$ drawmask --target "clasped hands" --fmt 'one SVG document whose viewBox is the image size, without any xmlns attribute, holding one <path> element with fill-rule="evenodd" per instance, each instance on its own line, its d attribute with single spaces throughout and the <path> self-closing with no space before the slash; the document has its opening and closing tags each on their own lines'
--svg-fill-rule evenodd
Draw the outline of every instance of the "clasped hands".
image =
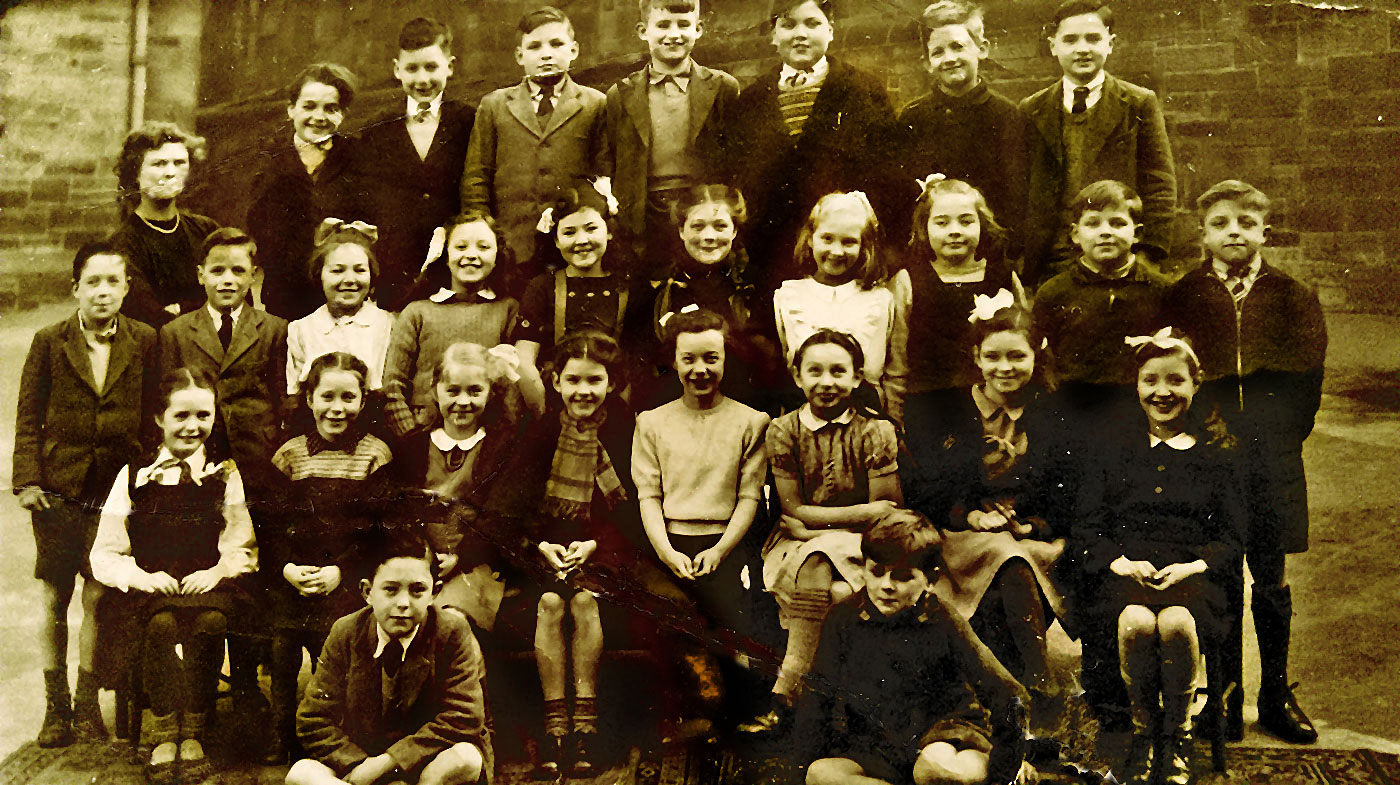
<svg viewBox="0 0 1400 785">
<path fill-rule="evenodd" d="M 567 546 L 555 543 L 543 542 L 539 543 L 538 549 L 559 580 L 564 580 L 571 573 L 587 561 L 596 550 L 597 546 L 596 540 L 570 542 Z"/>
<path fill-rule="evenodd" d="M 677 577 L 688 580 L 694 580 L 713 573 L 729 554 L 723 550 L 717 545 L 702 551 L 691 557 L 679 551 L 673 549 L 659 554 L 662 561 Z"/>
<path fill-rule="evenodd" d="M 967 524 L 973 531 L 990 532 L 1007 531 L 1018 539 L 1031 535 L 1036 527 L 1029 520 L 1023 521 L 1019 519 L 1011 503 L 1001 501 L 996 501 L 985 504 L 983 509 L 970 511 L 967 516 Z"/>
<path fill-rule="evenodd" d="M 1110 566 L 1110 570 L 1116 574 L 1132 579 L 1145 588 L 1160 590 L 1164 590 L 1179 583 L 1190 576 L 1203 573 L 1208 567 L 1203 560 L 1186 563 L 1173 563 L 1158 570 L 1150 561 L 1133 561 L 1124 556 L 1119 556 Z"/>
<path fill-rule="evenodd" d="M 283 567 L 283 577 L 303 596 L 313 596 L 329 594 L 339 587 L 342 577 L 339 567 L 333 565 L 321 567 L 296 565 L 288 563 Z"/>
<path fill-rule="evenodd" d="M 132 581 L 130 588 L 142 592 L 169 596 L 176 595 L 194 595 L 207 593 L 216 589 L 224 577 L 215 569 L 211 568 L 194 572 L 178 580 L 163 571 L 155 573 L 148 573 Z"/>
</svg>

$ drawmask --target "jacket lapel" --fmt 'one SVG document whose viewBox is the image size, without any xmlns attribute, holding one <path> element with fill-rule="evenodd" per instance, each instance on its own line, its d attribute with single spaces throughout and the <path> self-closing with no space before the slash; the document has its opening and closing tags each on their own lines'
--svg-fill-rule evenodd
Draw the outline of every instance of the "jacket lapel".
<svg viewBox="0 0 1400 785">
<path fill-rule="evenodd" d="M 694 64 L 688 91 L 690 118 L 689 141 L 692 147 L 696 142 L 704 124 L 701 118 L 707 118 L 719 92 L 720 79 L 709 68 Z"/>
<path fill-rule="evenodd" d="M 400 709 L 406 711 L 417 701 L 424 685 L 433 671 L 433 653 L 436 633 L 436 610 L 431 610 L 415 637 L 399 673 L 397 695 Z"/>
<path fill-rule="evenodd" d="M 649 149 L 652 144 L 650 114 L 647 92 L 648 87 L 647 70 L 644 66 L 642 70 L 624 79 L 619 86 L 623 96 L 623 104 L 636 129 L 644 147 Z"/>
<path fill-rule="evenodd" d="M 1040 104 L 1029 107 L 1029 113 L 1033 123 L 1057 161 L 1063 161 L 1063 146 L 1061 141 L 1063 114 L 1063 81 L 1059 80 L 1042 98 Z"/>
<path fill-rule="evenodd" d="M 544 131 L 544 136 L 548 136 L 559 128 L 582 109 L 582 103 L 580 99 L 581 91 L 578 85 L 570 78 L 566 78 L 563 83 L 564 87 L 549 118 L 548 126 Z"/>
<path fill-rule="evenodd" d="M 118 327 L 112 343 L 104 385 L 105 389 L 112 390 L 134 356 L 134 342 L 129 322 L 126 318 L 118 315 Z"/>
<path fill-rule="evenodd" d="M 226 353 L 219 341 L 207 305 L 200 307 L 195 313 L 194 319 L 189 323 L 188 328 L 192 342 L 213 359 L 222 363 Z"/>
<path fill-rule="evenodd" d="M 376 644 L 375 621 L 372 614 L 366 609 L 363 614 L 351 658 L 346 686 L 346 705 L 348 712 L 356 716 L 357 721 L 366 726 L 374 726 L 382 715 L 382 680 L 380 666 L 373 656 Z"/>
<path fill-rule="evenodd" d="M 1120 83 L 1116 78 L 1106 75 L 1105 82 L 1100 100 L 1086 121 L 1085 138 L 1087 145 L 1084 151 L 1086 163 L 1095 161 L 1104 144 L 1123 121 L 1126 115 L 1127 106 Z"/>
<path fill-rule="evenodd" d="M 64 352 L 74 371 L 88 386 L 95 394 L 100 395 L 101 391 L 97 389 L 97 385 L 93 376 L 87 350 L 86 340 L 83 336 L 79 321 L 79 317 L 76 313 L 68 320 L 64 342 Z"/>
<path fill-rule="evenodd" d="M 528 86 L 523 81 L 511 89 L 506 99 L 506 105 L 511 114 L 527 129 L 538 137 L 543 137 L 543 132 L 536 111 L 532 103 Z"/>
<path fill-rule="evenodd" d="M 227 370 L 240 356 L 248 350 L 257 338 L 262 320 L 262 313 L 254 308 L 245 304 L 241 316 L 235 324 L 228 348 L 224 355 L 220 370 Z"/>
</svg>

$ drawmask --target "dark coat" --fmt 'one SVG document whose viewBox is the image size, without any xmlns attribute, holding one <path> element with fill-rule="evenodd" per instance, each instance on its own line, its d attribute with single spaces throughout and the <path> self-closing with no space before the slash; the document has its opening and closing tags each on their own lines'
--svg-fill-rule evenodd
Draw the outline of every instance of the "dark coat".
<svg viewBox="0 0 1400 785">
<path fill-rule="evenodd" d="M 404 720 L 399 728 L 387 728 L 383 720 L 382 668 L 373 655 L 377 644 L 374 618 L 369 607 L 336 621 L 325 643 L 316 668 L 297 711 L 297 734 L 309 757 L 323 763 L 342 775 L 369 757 L 387 752 L 404 771 L 415 775 L 436 756 L 459 742 L 473 743 L 482 753 L 488 780 L 494 764 L 482 685 L 485 674 L 481 650 L 467 620 L 458 614 L 430 607 L 398 674 Z"/>
<path fill-rule="evenodd" d="M 723 139 L 724 160 L 730 169 L 730 179 L 740 187 L 748 202 L 750 218 L 746 244 L 751 254 L 753 279 L 770 292 L 786 278 L 802 277 L 792 270 L 791 256 L 796 237 L 817 199 L 833 191 L 864 190 L 881 213 L 881 185 L 884 180 L 879 152 L 891 129 L 894 115 L 882 82 L 834 58 L 828 58 L 829 70 L 801 134 L 791 137 L 783 120 L 778 99 L 781 67 L 775 67 L 741 92 Z"/>
<path fill-rule="evenodd" d="M 641 238 L 644 232 L 652 129 L 650 118 L 647 71 L 645 67 L 612 85 L 606 93 L 605 113 L 608 143 L 604 170 L 612 179 L 614 193 L 620 204 L 619 223 L 633 238 Z M 695 63 L 687 90 L 690 112 L 690 145 L 707 169 L 700 182 L 711 182 L 723 168 L 720 158 L 720 135 L 732 106 L 739 96 L 740 88 L 736 79 L 726 72 L 706 67 Z"/>
<path fill-rule="evenodd" d="M 412 284 L 423 264 L 433 230 L 460 211 L 460 182 L 476 112 L 468 104 L 445 100 L 441 105 L 438 126 L 425 158 L 420 159 L 408 131 L 404 112 L 394 111 L 380 116 L 360 132 L 354 163 L 357 199 L 366 209 L 366 220 L 378 227 L 379 238 L 374 248 L 380 270 L 376 285 L 376 301 L 385 309 L 399 311 L 406 303 Z"/>
<path fill-rule="evenodd" d="M 325 217 L 333 217 L 348 221 L 364 218 L 364 209 L 354 200 L 351 173 L 354 141 L 337 135 L 324 161 L 312 176 L 308 174 L 291 140 L 283 137 L 263 157 L 263 165 L 256 176 L 244 223 L 257 245 L 257 261 L 264 271 L 263 300 L 268 312 L 289 320 L 305 317 L 325 302 L 320 281 L 312 281 L 307 272 L 315 231 Z"/>
<path fill-rule="evenodd" d="M 1207 376 L 1196 405 L 1218 406 L 1231 430 L 1243 442 L 1242 473 L 1247 493 L 1251 544 L 1279 543 L 1287 552 L 1305 552 L 1308 541 L 1308 505 L 1302 453 L 1303 442 L 1312 431 L 1321 396 L 1328 333 L 1316 292 L 1267 262 L 1238 312 L 1232 297 L 1207 263 L 1182 278 L 1167 294 L 1160 320 L 1190 334 Z"/>
<path fill-rule="evenodd" d="M 1148 335 L 1157 319 L 1165 291 L 1164 281 L 1139 261 L 1125 277 L 1115 279 L 1101 276 L 1078 261 L 1045 283 L 1036 293 L 1034 308 L 1035 323 L 1047 340 L 1056 360 L 1056 373 L 1061 381 L 1085 384 L 1131 386 L 1135 379 L 1131 354 L 1123 343 L 1126 337 Z"/>
<path fill-rule="evenodd" d="M 23 369 L 18 394 L 12 484 L 16 491 L 32 485 L 71 499 L 102 500 L 98 495 L 108 491 L 121 467 L 136 460 L 141 451 L 140 434 L 145 423 L 156 381 L 156 333 L 150 326 L 121 315 L 113 338 L 104 389 L 97 390 L 87 355 L 87 346 L 76 315 L 36 331 Z"/>
<path fill-rule="evenodd" d="M 215 446 L 226 446 L 250 485 L 256 486 L 270 468 L 271 457 L 282 442 L 280 414 L 285 391 L 287 321 L 245 305 L 237 322 L 227 352 L 221 345 L 207 307 L 182 315 L 162 328 L 159 335 L 162 374 L 181 367 L 200 368 L 216 380 L 217 419 L 213 435 Z"/>
<path fill-rule="evenodd" d="M 1133 188 L 1143 200 L 1143 245 L 1154 258 L 1164 258 L 1171 249 L 1172 224 L 1176 210 L 1177 186 L 1173 158 L 1161 107 L 1155 92 L 1107 74 L 1100 100 L 1093 108 L 1086 132 L 1090 142 L 1086 154 L 1087 165 L 1082 186 L 1103 179 L 1120 180 Z M 1029 197 L 1027 207 L 1027 239 L 1024 274 L 1029 284 L 1040 282 L 1057 272 L 1063 260 L 1052 259 L 1057 235 L 1065 233 L 1072 218 L 1067 215 L 1066 173 L 1062 135 L 1063 111 L 1063 80 L 1058 81 L 1021 101 L 1019 107 L 1034 129 L 1028 132 Z"/>
</svg>

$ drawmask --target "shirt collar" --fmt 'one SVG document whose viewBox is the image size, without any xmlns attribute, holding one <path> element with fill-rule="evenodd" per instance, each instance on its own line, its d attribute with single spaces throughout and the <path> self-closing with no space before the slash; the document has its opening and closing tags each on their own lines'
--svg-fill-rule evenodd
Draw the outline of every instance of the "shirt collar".
<svg viewBox="0 0 1400 785">
<path fill-rule="evenodd" d="M 1153 434 L 1149 434 L 1149 447 L 1155 447 L 1160 444 L 1165 444 L 1170 447 L 1177 450 L 1187 450 L 1195 446 L 1197 440 L 1191 433 L 1183 432 L 1165 440 L 1161 439 Z"/>
<path fill-rule="evenodd" d="M 206 304 L 206 307 L 216 328 L 216 329 L 222 324 L 223 314 L 211 305 Z M 238 306 L 233 309 L 229 315 L 232 320 L 232 323 L 235 327 L 241 317 L 244 306 L 241 302 Z"/>
<path fill-rule="evenodd" d="M 382 628 L 377 621 L 374 626 L 376 633 L 376 647 L 373 656 L 377 661 L 385 651 L 389 643 L 392 639 Z M 412 630 L 407 636 L 402 639 L 403 653 L 403 661 L 406 661 L 407 652 L 421 627 L 421 624 Z"/>
<path fill-rule="evenodd" d="M 1088 88 L 1089 92 L 1086 98 L 1086 107 L 1091 108 L 1096 104 L 1101 96 L 1106 80 L 1106 71 L 1102 70 L 1086 85 L 1081 85 L 1067 76 L 1062 77 L 1063 95 L 1063 105 L 1066 111 L 1071 111 L 1073 104 L 1073 93 L 1075 89 L 1082 86 Z"/>
<path fill-rule="evenodd" d="M 1242 276 L 1237 269 L 1232 267 L 1226 263 L 1217 259 L 1212 259 L 1212 269 L 1215 275 L 1222 281 L 1227 281 L 1234 276 L 1243 279 L 1247 285 L 1252 283 L 1259 276 L 1262 269 L 1262 255 L 1257 252 L 1245 267 Z"/>
<path fill-rule="evenodd" d="M 442 103 L 444 94 L 440 93 L 429 102 L 429 115 L 435 118 L 440 117 Z M 413 118 L 419 112 L 419 101 L 410 97 L 406 97 L 406 117 Z"/>
<path fill-rule="evenodd" d="M 358 311 L 350 315 L 339 317 L 333 317 L 330 313 L 328 306 L 323 305 L 314 313 L 318 323 L 318 329 L 324 334 L 329 335 L 338 327 L 346 326 L 365 327 L 373 327 L 375 314 L 380 310 L 375 302 L 371 300 L 366 300 Z"/>
<path fill-rule="evenodd" d="M 648 83 L 653 86 L 661 84 L 668 79 L 673 80 L 682 92 L 686 92 L 690 81 L 693 75 L 693 60 L 688 59 L 681 67 L 673 72 L 662 71 L 656 68 L 654 62 L 647 65 L 647 75 Z"/>
<path fill-rule="evenodd" d="M 950 95 L 940 87 L 936 87 L 934 91 L 935 100 L 947 104 L 959 105 L 964 104 L 979 104 L 989 100 L 990 92 L 985 80 L 979 77 L 979 81 L 967 92 L 959 96 Z"/>
<path fill-rule="evenodd" d="M 86 320 L 82 312 L 78 311 L 77 315 L 80 329 L 88 340 L 103 343 L 110 342 L 116 335 L 118 324 L 118 319 L 114 316 L 106 327 L 99 331 L 93 330 L 87 325 Z"/>
<path fill-rule="evenodd" d="M 1018 421 L 1024 412 L 1024 406 L 1014 408 L 1001 405 L 994 402 L 986 394 L 982 385 L 972 387 L 972 396 L 977 409 L 984 420 L 991 420 L 1000 414 L 1004 414 L 1013 421 Z"/>
<path fill-rule="evenodd" d="M 530 95 L 533 100 L 538 100 L 542 92 L 542 85 L 532 78 L 526 77 L 525 82 Z M 552 95 L 556 100 L 562 93 L 570 80 L 570 77 L 566 72 L 558 82 L 554 83 Z"/>
<path fill-rule="evenodd" d="M 805 73 L 810 75 L 811 80 L 808 87 L 822 84 L 829 71 L 829 59 L 824 55 L 819 61 L 810 68 L 800 71 L 785 63 L 782 66 L 779 78 L 780 85 L 796 74 Z"/>
<path fill-rule="evenodd" d="M 1124 279 L 1130 276 L 1135 268 L 1136 260 L 1136 253 L 1130 252 L 1125 262 L 1117 268 L 1110 270 L 1100 271 L 1092 266 L 1080 256 L 1079 265 L 1081 270 L 1093 280 L 1111 281 Z"/>
<path fill-rule="evenodd" d="M 495 301 L 498 297 L 491 288 L 482 288 L 473 293 L 460 295 L 449 288 L 443 287 L 436 293 L 427 298 L 436 303 L 445 303 L 453 301 L 470 302 L 475 300 L 488 301 Z"/>
<path fill-rule="evenodd" d="M 444 428 L 440 427 L 431 432 L 430 439 L 434 446 L 443 452 L 448 452 L 457 447 L 465 452 L 469 451 L 484 439 L 485 435 L 484 428 L 480 428 L 473 434 L 465 439 L 458 440 L 448 435 Z"/>
<path fill-rule="evenodd" d="M 333 134 L 318 142 L 313 143 L 304 141 L 299 135 L 293 133 L 293 140 L 294 146 L 299 152 L 311 149 L 316 149 L 322 151 L 327 151 L 332 147 L 335 136 Z"/>
<path fill-rule="evenodd" d="M 840 415 L 833 420 L 827 421 L 816 416 L 811 410 L 810 404 L 804 404 L 798 411 L 798 421 L 810 431 L 816 432 L 832 424 L 838 424 L 845 425 L 851 423 L 854 417 L 854 409 L 848 408 Z"/>
<path fill-rule="evenodd" d="M 168 464 L 177 460 L 167 447 L 162 446 L 153 462 L 137 471 L 132 485 L 139 488 L 153 480 L 162 485 L 173 485 L 178 481 L 179 473 L 175 473 L 174 478 L 169 477 L 170 471 L 178 467 Z M 182 461 L 190 466 L 193 483 L 201 485 L 203 478 L 213 473 L 207 465 L 205 449 L 203 444 Z"/>
</svg>

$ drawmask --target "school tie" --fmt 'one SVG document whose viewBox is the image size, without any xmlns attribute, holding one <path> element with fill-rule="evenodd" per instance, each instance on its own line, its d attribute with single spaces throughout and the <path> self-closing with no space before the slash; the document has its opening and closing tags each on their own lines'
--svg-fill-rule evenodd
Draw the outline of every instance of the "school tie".
<svg viewBox="0 0 1400 785">
<path fill-rule="evenodd" d="M 223 314 L 221 318 L 221 322 L 217 332 L 218 337 L 222 346 L 226 352 L 229 347 L 233 331 L 233 319 L 231 314 Z"/>
<path fill-rule="evenodd" d="M 413 116 L 413 122 L 422 124 L 426 122 L 430 119 L 432 102 L 418 102 L 417 106 L 417 110 Z"/>
<path fill-rule="evenodd" d="M 1087 111 L 1087 101 L 1090 91 L 1088 87 L 1080 86 L 1073 89 L 1073 101 L 1071 113 L 1076 114 L 1081 114 Z"/>
<path fill-rule="evenodd" d="M 381 666 L 385 674 L 391 679 L 396 677 L 405 657 L 405 648 L 399 640 L 391 640 L 386 645 L 380 657 Z"/>
<path fill-rule="evenodd" d="M 193 480 L 192 471 L 188 462 L 174 458 L 170 458 L 160 464 L 158 468 L 162 471 L 173 468 L 177 468 L 179 472 L 176 484 L 179 485 L 192 484 Z"/>
<path fill-rule="evenodd" d="M 541 90 L 537 110 L 537 117 L 542 121 L 549 117 L 552 113 L 554 106 L 553 98 L 555 85 L 553 83 L 541 82 L 539 84 Z"/>
<path fill-rule="evenodd" d="M 456 472 L 461 468 L 465 460 L 467 452 L 459 446 L 455 446 L 447 452 L 445 460 L 447 469 L 451 472 Z"/>
<path fill-rule="evenodd" d="M 1225 283 L 1237 305 L 1244 299 L 1247 292 L 1246 280 L 1244 276 L 1231 276 L 1226 279 Z"/>
</svg>

